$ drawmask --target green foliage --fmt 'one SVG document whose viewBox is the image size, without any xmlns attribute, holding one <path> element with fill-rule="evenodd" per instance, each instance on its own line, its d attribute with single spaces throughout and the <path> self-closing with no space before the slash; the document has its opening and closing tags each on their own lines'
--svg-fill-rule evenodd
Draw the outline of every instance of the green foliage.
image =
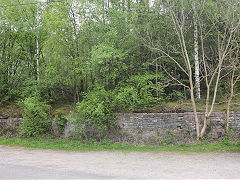
<svg viewBox="0 0 240 180">
<path fill-rule="evenodd" d="M 77 110 L 79 114 L 80 120 L 83 124 L 92 125 L 92 127 L 96 129 L 100 132 L 106 132 L 113 124 L 114 120 L 114 116 L 112 107 L 111 92 L 106 91 L 103 86 L 97 85 L 96 85 L 94 89 L 84 96 L 84 100 L 81 102 L 77 104 Z"/>
<path fill-rule="evenodd" d="M 23 108 L 24 108 L 23 119 L 22 123 L 20 125 L 20 135 L 26 137 L 34 137 L 48 133 L 49 133 L 51 126 L 51 121 L 48 116 L 46 112 L 48 109 L 49 111 L 50 106 L 42 102 L 40 102 L 38 97 L 29 97 L 24 100 L 22 104 Z"/>
<path fill-rule="evenodd" d="M 92 48 L 91 55 L 91 60 L 90 62 L 92 71 L 94 72 L 97 77 L 97 80 L 102 84 L 109 89 L 116 86 L 117 81 L 121 74 L 120 73 L 124 71 L 128 68 L 125 62 L 124 61 L 126 57 L 125 57 L 127 53 L 122 50 L 123 49 L 117 48 L 115 46 L 114 40 L 117 39 L 117 35 L 115 31 L 110 31 L 105 35 L 107 43 L 106 41 L 97 45 Z"/>
<path fill-rule="evenodd" d="M 171 101 L 177 101 L 184 100 L 184 96 L 182 92 L 177 90 L 174 90 L 170 93 L 168 93 L 167 99 Z"/>
<path fill-rule="evenodd" d="M 62 135 L 64 132 L 64 130 L 66 126 L 68 120 L 67 119 L 64 115 L 59 113 L 57 116 L 57 120 L 56 118 L 57 122 L 57 125 L 59 134 Z"/>
<path fill-rule="evenodd" d="M 0 86 L 0 104 L 8 104 L 10 102 L 14 102 L 19 95 L 20 94 L 18 90 L 14 88 L 9 86 L 10 85 L 4 84 L 3 83 L 2 87 L 0 83 L 1 88 Z"/>
<path fill-rule="evenodd" d="M 163 88 L 162 88 L 160 83 L 156 84 L 152 83 L 156 80 L 156 76 L 155 75 L 147 74 L 139 75 L 141 74 L 133 76 L 132 76 L 122 84 L 120 84 L 119 88 L 115 90 L 115 95 L 113 104 L 116 109 L 127 109 L 131 111 L 137 110 L 135 109 L 138 108 L 143 108 L 151 106 L 157 103 L 161 103 L 162 100 L 163 102 Z M 156 94 L 161 95 L 158 97 L 156 97 Z"/>
<path fill-rule="evenodd" d="M 23 89 L 21 93 L 21 98 L 24 99 L 30 97 L 35 97 L 35 96 L 39 97 L 39 93 L 37 80 L 36 80 L 32 78 L 30 78 L 26 79 L 23 83 L 24 87 L 27 87 Z"/>
<path fill-rule="evenodd" d="M 130 86 L 125 86 L 127 87 L 123 87 L 119 88 L 117 94 L 114 99 L 114 104 L 116 108 L 117 109 L 121 109 L 121 108 L 125 109 L 129 109 L 130 111 L 134 111 L 138 105 L 139 99 L 138 93 L 136 89 L 135 88 Z"/>
<path fill-rule="evenodd" d="M 37 87 L 38 90 L 41 95 L 42 99 L 51 103 L 54 102 L 62 100 L 70 99 L 71 97 L 70 95 L 72 91 L 73 85 L 72 80 L 71 82 L 72 73 L 68 73 L 68 69 L 72 67 L 67 63 L 65 59 L 64 59 L 59 63 L 57 65 L 55 59 L 52 59 L 53 62 L 49 63 L 49 65 L 43 69 L 41 69 L 41 70 L 43 74 L 41 77 L 40 82 Z"/>
<path fill-rule="evenodd" d="M 121 1 L 113 0 L 106 4 L 105 1 L 68 1 L 48 3 L 39 4 L 34 0 L 23 0 L 28 6 L 7 6 L 11 4 L 20 4 L 17 0 L 8 1 L 0 0 L 2 6 L 0 16 L 0 105 L 16 101 L 20 98 L 27 100 L 39 95 L 38 102 L 43 101 L 50 103 L 56 103 L 60 101 L 79 102 L 78 107 L 80 116 L 79 120 L 98 129 L 107 130 L 113 120 L 113 110 L 134 112 L 165 101 L 175 101 L 182 100 L 184 92 L 189 99 L 189 90 L 183 91 L 179 84 L 189 86 L 190 73 L 194 74 L 194 38 L 193 29 L 195 21 L 192 1 L 185 1 L 181 3 L 177 0 L 167 2 L 163 0 L 154 1 L 154 6 L 149 5 L 149 1 Z M 239 8 L 237 0 L 228 1 L 224 0 L 214 1 L 207 1 L 203 3 L 196 2 L 197 20 L 201 29 L 198 33 L 198 40 L 204 46 L 199 48 L 199 58 L 204 57 L 206 61 L 202 63 L 209 74 L 204 74 L 204 68 L 200 68 L 202 100 L 205 96 L 204 77 L 212 77 L 210 95 L 215 91 L 216 78 L 211 75 L 216 74 L 220 57 L 225 57 L 222 66 L 221 74 L 216 101 L 221 102 L 222 96 L 226 96 L 229 90 L 228 82 L 232 71 L 233 59 L 238 59 L 239 25 Z M 60 118 L 59 126 L 60 130 L 65 123 L 64 119 Z M 221 44 L 226 51 L 220 51 L 218 44 Z M 203 104 L 197 104 L 197 109 L 202 110 Z M 235 92 L 239 91 L 239 83 L 236 83 Z M 236 64 L 236 75 L 239 70 L 238 62 Z M 169 9 L 170 5 L 172 11 L 161 11 L 165 9 Z M 188 104 L 183 106 L 191 111 Z M 181 18 L 177 18 L 185 16 L 184 24 Z M 44 120 L 46 115 L 40 113 Z M 96 83 L 101 84 L 94 88 Z M 189 58 L 190 64 L 186 63 Z"/>
</svg>

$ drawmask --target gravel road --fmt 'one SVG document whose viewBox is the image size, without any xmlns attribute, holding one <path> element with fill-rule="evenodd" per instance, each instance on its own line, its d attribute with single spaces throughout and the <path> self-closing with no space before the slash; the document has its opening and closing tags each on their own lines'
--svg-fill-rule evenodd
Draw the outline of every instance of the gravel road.
<svg viewBox="0 0 240 180">
<path fill-rule="evenodd" d="M 240 178 L 240 153 L 188 153 L 166 152 L 118 152 L 120 151 L 109 152 L 105 151 L 75 152 L 48 150 L 43 150 L 15 147 L 0 146 L 0 179 L 194 179 L 196 178 L 201 179 L 205 178 L 212 179 L 235 179 Z"/>
</svg>

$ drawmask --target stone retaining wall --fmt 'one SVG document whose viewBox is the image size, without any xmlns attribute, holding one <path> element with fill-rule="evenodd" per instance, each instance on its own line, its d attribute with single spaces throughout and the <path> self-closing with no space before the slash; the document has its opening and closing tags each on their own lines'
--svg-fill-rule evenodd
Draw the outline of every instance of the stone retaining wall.
<svg viewBox="0 0 240 180">
<path fill-rule="evenodd" d="M 129 134 L 138 134 L 140 133 L 146 136 L 159 135 L 164 134 L 165 132 L 170 130 L 176 133 L 181 133 L 185 131 L 195 132 L 195 127 L 194 114 L 191 112 L 186 112 L 184 113 L 131 113 L 133 114 L 120 113 L 116 114 L 117 120 L 120 126 L 123 131 Z M 218 137 L 224 134 L 225 121 L 226 113 L 224 112 L 213 112 L 208 121 L 208 124 L 213 127 L 211 131 L 212 135 Z M 230 127 L 237 131 L 240 131 L 240 112 L 231 112 L 230 117 Z M 204 115 L 203 111 L 198 113 L 200 121 L 203 121 Z"/>
<path fill-rule="evenodd" d="M 0 128 L 3 127 L 14 126 L 18 127 L 23 119 L 24 118 L 18 118 L 4 117 L 0 116 Z"/>
<path fill-rule="evenodd" d="M 149 137 L 155 135 L 160 135 L 158 136 L 166 135 L 166 131 L 171 131 L 177 133 L 181 133 L 185 131 L 191 132 L 195 133 L 195 125 L 194 116 L 192 112 L 187 112 L 183 113 L 134 113 L 130 114 L 126 113 L 116 113 L 116 119 L 119 125 L 123 131 L 131 135 L 140 134 L 145 137 Z M 208 121 L 208 124 L 212 127 L 211 134 L 216 137 L 221 136 L 224 132 L 226 112 L 213 112 Z M 0 130 L 10 127 L 18 128 L 22 118 L 15 118 L 1 117 L 0 115 Z M 230 117 L 230 127 L 236 131 L 236 132 L 240 133 L 240 112 L 231 112 Z M 198 113 L 200 121 L 203 121 L 204 115 L 203 111 Z M 69 130 L 72 126 L 68 125 L 72 123 L 67 123 L 67 127 L 65 127 L 65 130 Z M 65 132 L 65 136 L 67 136 Z"/>
<path fill-rule="evenodd" d="M 2 135 L 10 137 L 14 137 L 18 135 L 18 131 L 20 124 L 23 119 L 21 118 L 16 118 L 4 117 L 0 116 L 0 135 Z"/>
</svg>

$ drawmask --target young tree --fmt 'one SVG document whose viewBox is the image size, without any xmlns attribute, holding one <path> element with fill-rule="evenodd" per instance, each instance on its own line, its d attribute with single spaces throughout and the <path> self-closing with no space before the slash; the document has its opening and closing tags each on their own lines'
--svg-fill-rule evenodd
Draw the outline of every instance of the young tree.
<svg viewBox="0 0 240 180">
<path fill-rule="evenodd" d="M 238 3 L 221 1 L 204 3 L 198 4 L 199 7 L 194 7 L 196 6 L 195 2 L 189 4 L 189 1 L 181 0 L 177 0 L 175 1 L 158 1 L 158 13 L 166 19 L 170 18 L 172 25 L 174 35 L 178 41 L 174 44 L 166 43 L 165 48 L 161 40 L 155 40 L 150 36 L 144 39 L 146 44 L 150 49 L 158 51 L 176 64 L 176 65 L 188 78 L 188 84 L 184 83 L 181 78 L 172 75 L 171 71 L 165 69 L 166 74 L 180 85 L 181 85 L 189 89 L 190 93 L 196 128 L 197 140 L 203 137 L 205 133 L 208 119 L 213 111 L 217 95 L 219 83 L 222 74 L 223 64 L 231 50 L 231 42 L 234 38 L 238 29 L 238 23 L 236 23 L 236 15 L 234 19 L 232 15 L 237 6 Z M 201 52 L 204 76 L 201 78 L 205 79 L 206 85 L 206 108 L 202 128 L 198 117 L 196 104 L 195 100 L 196 100 L 194 93 L 197 86 L 194 82 L 192 66 L 194 68 L 194 63 L 191 59 L 193 52 L 195 52 L 195 57 L 199 56 L 198 55 L 196 20 L 196 14 L 200 13 L 198 22 L 200 29 Z M 195 26 L 194 38 L 190 38 L 189 33 L 189 27 L 191 27 L 192 21 L 193 19 L 193 26 Z M 211 55 L 211 58 L 215 58 L 215 60 L 209 61 L 209 53 L 205 51 L 209 49 L 213 49 L 214 54 Z M 209 38 L 213 39 L 213 44 L 205 44 Z M 194 51 L 189 41 L 189 40 L 194 39 Z M 194 17 L 192 20 L 189 14 L 192 12 L 192 7 L 194 12 Z M 169 33 L 173 32 L 171 29 L 167 29 Z M 196 11 L 198 8 L 199 12 Z"/>
<path fill-rule="evenodd" d="M 230 56 L 230 61 L 227 69 L 229 69 L 230 73 L 230 78 L 228 79 L 227 80 L 228 83 L 226 84 L 230 86 L 230 92 L 227 98 L 226 111 L 227 109 L 226 116 L 226 133 L 230 132 L 229 131 L 230 112 L 230 108 L 233 99 L 236 94 L 235 90 L 236 86 L 240 79 L 240 66 L 237 58 L 238 51 L 237 51 L 235 55 L 237 55 L 237 56 Z"/>
<path fill-rule="evenodd" d="M 239 29 L 239 16 L 236 12 L 237 7 L 237 3 L 233 1 L 229 2 L 224 1 L 220 1 L 213 5 L 215 11 L 208 11 L 209 15 L 213 12 L 212 19 L 214 23 L 214 29 L 216 33 L 215 37 L 216 47 L 217 45 L 216 51 L 216 55 L 217 55 L 216 59 L 215 66 L 208 65 L 207 56 L 205 52 L 206 49 L 210 47 L 204 44 L 204 38 L 203 30 L 201 27 L 201 32 L 202 60 L 204 64 L 204 69 L 206 85 L 206 105 L 205 116 L 201 132 L 200 137 L 203 137 L 207 127 L 207 122 L 210 116 L 214 109 L 219 84 L 222 78 L 221 79 L 223 68 L 223 64 L 228 58 L 231 53 L 233 48 L 239 48 L 239 45 L 235 46 L 232 42 L 236 40 Z M 212 97 L 210 102 L 210 94 L 212 84 L 213 86 L 213 92 Z M 236 67 L 232 66 L 233 73 L 235 68 Z"/>
</svg>

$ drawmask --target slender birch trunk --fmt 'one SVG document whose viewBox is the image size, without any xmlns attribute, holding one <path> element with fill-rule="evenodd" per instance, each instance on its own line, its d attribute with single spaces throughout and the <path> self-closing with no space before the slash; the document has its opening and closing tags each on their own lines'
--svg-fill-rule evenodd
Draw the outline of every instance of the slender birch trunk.
<svg viewBox="0 0 240 180">
<path fill-rule="evenodd" d="M 39 40 L 39 30 L 38 28 L 40 24 L 39 23 L 40 19 L 39 10 L 37 6 L 37 17 L 36 15 L 37 23 L 37 28 L 36 43 L 36 59 L 37 73 L 37 80 L 39 83 L 40 77 L 39 62 L 40 56 Z"/>
<path fill-rule="evenodd" d="M 200 72 L 199 74 L 200 69 L 199 64 L 199 58 L 198 54 L 199 49 L 198 44 L 198 34 L 197 17 L 196 4 L 195 0 L 193 0 L 192 3 L 193 10 L 194 14 L 193 18 L 194 28 L 194 54 L 195 70 L 195 79 L 196 95 L 196 99 L 200 99 L 201 98 L 200 89 L 200 78 L 199 76 Z"/>
<path fill-rule="evenodd" d="M 37 34 L 36 41 L 36 50 L 37 56 L 36 57 L 37 71 L 37 80 L 39 83 L 40 77 L 39 62 L 40 55 L 39 46 L 39 38 Z"/>
</svg>

